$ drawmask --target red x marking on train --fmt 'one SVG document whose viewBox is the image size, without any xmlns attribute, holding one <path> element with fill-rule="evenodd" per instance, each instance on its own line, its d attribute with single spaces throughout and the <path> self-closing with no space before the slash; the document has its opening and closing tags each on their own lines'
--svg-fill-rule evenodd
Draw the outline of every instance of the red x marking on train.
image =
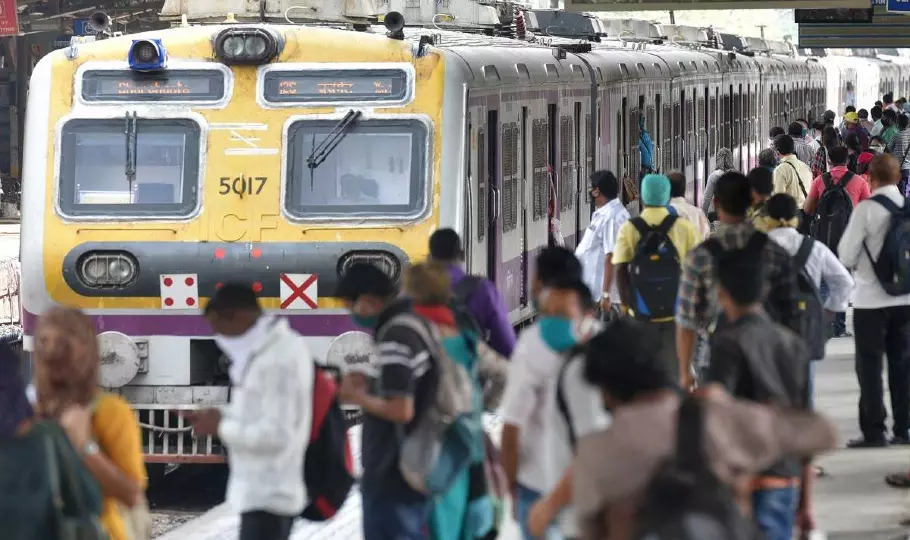
<svg viewBox="0 0 910 540">
<path fill-rule="evenodd" d="M 317 281 L 317 274 L 310 275 L 299 287 L 287 274 L 281 274 L 280 279 L 289 289 L 291 293 L 281 302 L 280 309 L 287 309 L 295 300 L 299 299 L 308 305 L 310 309 L 315 309 L 318 307 L 316 302 L 306 294 L 307 289 Z"/>
</svg>

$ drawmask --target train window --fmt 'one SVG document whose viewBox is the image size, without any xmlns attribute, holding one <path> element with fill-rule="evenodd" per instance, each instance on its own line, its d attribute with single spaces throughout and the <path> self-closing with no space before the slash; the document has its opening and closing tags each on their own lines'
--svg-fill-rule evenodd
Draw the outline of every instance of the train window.
<svg viewBox="0 0 910 540">
<path fill-rule="evenodd" d="M 196 122 L 185 119 L 137 119 L 131 132 L 135 135 L 135 144 L 128 160 L 129 139 L 124 129 L 124 119 L 84 119 L 70 120 L 64 125 L 61 133 L 59 207 L 64 214 L 72 216 L 91 216 L 110 215 L 154 217 L 161 216 L 188 216 L 196 209 L 198 201 L 198 183 L 200 164 L 200 127 Z"/>
<path fill-rule="evenodd" d="M 502 229 L 504 233 L 517 229 L 519 192 L 518 181 L 518 126 L 514 123 L 503 125 L 502 140 L 502 180 L 503 186 L 502 209 Z"/>
<path fill-rule="evenodd" d="M 559 77 L 558 70 L 555 64 L 549 63 L 545 64 L 545 68 L 548 79 L 558 79 Z"/>
<path fill-rule="evenodd" d="M 595 142 L 593 138 L 593 133 L 592 116 L 590 113 L 585 116 L 586 135 L 585 136 L 585 169 L 586 167 L 584 178 L 586 180 L 588 176 L 594 172 L 594 150 Z"/>
<path fill-rule="evenodd" d="M 429 134 L 425 124 L 417 120 L 395 119 L 380 119 L 362 120 L 337 130 L 338 120 L 299 120 L 288 128 L 288 152 L 286 210 L 292 216 L 302 219 L 368 217 L 399 219 L 412 219 L 422 214 L 427 206 L 427 161 Z M 334 134 L 334 151 L 324 152 L 310 165 L 313 150 Z M 488 173 L 482 165 L 478 167 L 478 179 L 481 183 Z M 478 148 L 478 161 L 483 161 L 483 146 Z M 477 204 L 479 210 L 484 201 L 482 197 Z"/>
<path fill-rule="evenodd" d="M 653 67 L 656 69 L 659 74 L 662 74 L 663 72 L 661 65 L 657 63 L 653 63 Z"/>
<path fill-rule="evenodd" d="M 679 63 L 678 61 L 678 65 L 681 71 L 684 72 L 686 71 L 686 68 L 683 62 L 680 61 Z"/>
<path fill-rule="evenodd" d="M 670 105 L 663 105 L 662 120 L 662 129 L 663 145 L 661 149 L 661 170 L 668 171 L 672 168 L 672 154 L 671 150 L 673 147 L 672 138 L 672 129 L 671 125 L 672 117 Z"/>
<path fill-rule="evenodd" d="M 698 66 L 696 62 L 694 61 L 690 61 L 693 71 L 698 71 Z"/>
<path fill-rule="evenodd" d="M 484 241 L 486 230 L 488 226 L 486 205 L 487 197 L 487 181 L 488 173 L 486 159 L 487 153 L 485 131 L 481 128 L 478 132 L 478 142 L 477 155 L 478 159 L 477 190 L 477 233 L 478 241 Z"/>
<path fill-rule="evenodd" d="M 568 116 L 563 116 L 560 120 L 560 159 L 561 171 L 559 181 L 560 199 L 560 206 L 561 210 L 567 210 L 573 207 L 574 191 L 574 181 L 573 172 L 574 166 L 575 142 L 574 138 L 575 131 L 573 118 Z"/>
<path fill-rule="evenodd" d="M 710 68 L 707 62 L 708 61 L 703 61 L 703 64 L 706 72 L 709 72 L 710 70 Z"/>
<path fill-rule="evenodd" d="M 628 78 L 630 76 L 629 71 L 627 67 L 624 63 L 620 63 L 620 69 L 624 78 Z"/>
<path fill-rule="evenodd" d="M 532 128 L 532 143 L 533 191 L 532 210 L 533 220 L 537 221 L 547 216 L 548 179 L 548 122 L 541 120 L 534 120 Z"/>
<path fill-rule="evenodd" d="M 641 63 L 637 63 L 637 69 L 640 75 L 645 75 L 646 71 L 645 66 Z"/>
</svg>

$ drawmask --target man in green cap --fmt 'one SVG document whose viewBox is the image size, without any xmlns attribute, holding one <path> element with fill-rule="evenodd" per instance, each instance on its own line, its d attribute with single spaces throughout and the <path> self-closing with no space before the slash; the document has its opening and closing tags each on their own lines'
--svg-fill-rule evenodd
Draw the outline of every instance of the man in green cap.
<svg viewBox="0 0 910 540">
<path fill-rule="evenodd" d="M 627 221 L 619 231 L 613 256 L 614 272 L 618 282 L 623 310 L 637 319 L 654 325 L 660 335 L 665 348 L 666 357 L 674 373 L 678 373 L 675 350 L 675 315 L 681 266 L 687 253 L 700 242 L 695 226 L 687 220 L 680 217 L 675 209 L 669 205 L 671 197 L 671 182 L 665 175 L 649 174 L 644 177 L 641 184 L 641 201 L 644 207 L 640 216 Z"/>
</svg>

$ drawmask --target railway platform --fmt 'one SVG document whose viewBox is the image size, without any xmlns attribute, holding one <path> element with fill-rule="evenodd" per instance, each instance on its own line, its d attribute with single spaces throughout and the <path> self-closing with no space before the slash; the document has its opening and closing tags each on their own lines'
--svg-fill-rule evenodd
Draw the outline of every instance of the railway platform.
<svg viewBox="0 0 910 540">
<path fill-rule="evenodd" d="M 821 458 L 819 462 L 827 474 L 818 480 L 816 494 L 816 518 L 821 534 L 816 536 L 833 540 L 902 540 L 910 538 L 910 526 L 903 525 L 910 516 L 910 491 L 893 490 L 883 483 L 884 475 L 910 467 L 910 447 L 894 447 L 880 450 L 854 450 L 840 449 Z M 816 382 L 818 407 L 836 423 L 840 436 L 840 445 L 859 434 L 856 422 L 858 390 L 854 373 L 853 339 L 836 339 L 829 342 L 827 358 L 818 365 Z M 323 524 L 297 523 L 292 540 L 360 540 L 362 536 L 360 528 L 359 496 L 354 492 L 339 515 L 330 522 Z M 232 540 L 237 538 L 239 521 L 225 506 L 219 506 L 199 518 L 162 536 L 160 540 Z M 501 538 L 505 540 L 519 540 L 520 536 L 514 523 L 510 523 Z M 487 427 L 498 437 L 501 422 L 493 415 L 487 417 Z M 359 431 L 355 430 L 352 434 L 359 459 Z"/>
</svg>

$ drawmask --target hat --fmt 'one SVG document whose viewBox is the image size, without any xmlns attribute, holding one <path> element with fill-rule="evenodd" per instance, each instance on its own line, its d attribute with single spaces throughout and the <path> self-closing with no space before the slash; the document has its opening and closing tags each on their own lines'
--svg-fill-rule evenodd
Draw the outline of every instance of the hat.
<svg viewBox="0 0 910 540">
<path fill-rule="evenodd" d="M 668 206 L 670 199 L 671 186 L 669 180 L 666 176 L 659 174 L 648 174 L 643 179 L 641 185 L 641 201 L 645 206 L 659 207 Z"/>
<path fill-rule="evenodd" d="M 844 115 L 844 121 L 848 123 L 857 123 L 859 120 L 858 114 L 855 112 L 849 112 Z"/>
</svg>

